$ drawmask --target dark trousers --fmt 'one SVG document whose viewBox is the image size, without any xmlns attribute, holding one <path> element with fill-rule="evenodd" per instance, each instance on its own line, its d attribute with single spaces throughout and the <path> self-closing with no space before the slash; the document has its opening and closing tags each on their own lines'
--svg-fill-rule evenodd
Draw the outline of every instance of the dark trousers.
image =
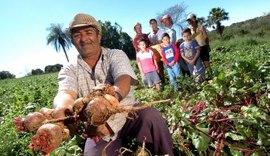
<svg viewBox="0 0 270 156">
<path fill-rule="evenodd" d="M 146 145 L 146 148 L 150 151 L 152 155 L 163 155 L 168 154 L 171 156 L 173 156 L 173 144 L 172 139 L 167 126 L 166 121 L 162 117 L 159 111 L 153 108 L 147 108 L 138 111 L 137 110 L 135 116 L 130 113 L 129 118 L 119 134 L 119 139 L 113 141 L 108 147 L 107 145 L 106 151 L 107 155 L 113 156 L 119 154 L 119 148 L 124 147 L 129 148 L 128 146 L 133 137 L 135 140 L 135 142 L 141 146 L 144 141 Z"/>
<path fill-rule="evenodd" d="M 185 77 L 186 75 L 189 76 L 191 75 L 187 66 L 183 58 L 181 57 L 179 60 L 180 67 L 182 72 Z"/>
<path fill-rule="evenodd" d="M 163 85 L 165 82 L 165 78 L 164 69 L 164 65 L 162 61 L 158 61 L 157 63 L 159 71 L 159 74 L 158 72 L 161 81 Z"/>
</svg>

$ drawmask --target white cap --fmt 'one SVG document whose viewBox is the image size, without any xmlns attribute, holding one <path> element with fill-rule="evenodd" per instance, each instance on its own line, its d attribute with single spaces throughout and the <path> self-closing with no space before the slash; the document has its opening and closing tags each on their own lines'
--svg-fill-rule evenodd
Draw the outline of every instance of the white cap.
<svg viewBox="0 0 270 156">
<path fill-rule="evenodd" d="M 167 18 L 171 18 L 171 16 L 167 14 L 165 14 L 162 18 L 162 20 Z"/>
<path fill-rule="evenodd" d="M 188 20 L 192 18 L 195 18 L 196 20 L 196 15 L 191 13 L 191 14 L 188 15 L 186 20 Z"/>
<path fill-rule="evenodd" d="M 160 22 L 163 23 L 163 20 L 166 19 L 171 19 L 171 16 L 169 14 L 165 14 L 161 19 Z"/>
</svg>

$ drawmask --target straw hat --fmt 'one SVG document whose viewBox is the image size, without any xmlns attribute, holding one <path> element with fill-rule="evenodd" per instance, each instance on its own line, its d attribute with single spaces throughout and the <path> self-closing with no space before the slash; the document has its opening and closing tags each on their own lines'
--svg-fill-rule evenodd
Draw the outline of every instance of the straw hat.
<svg viewBox="0 0 270 156">
<path fill-rule="evenodd" d="M 69 29 L 68 27 L 69 32 L 70 32 L 75 28 L 87 26 L 91 26 L 95 28 L 99 31 L 99 34 L 102 34 L 102 30 L 101 25 L 97 22 L 95 18 L 90 15 L 81 13 L 79 13 L 75 15 L 69 25 Z"/>
</svg>

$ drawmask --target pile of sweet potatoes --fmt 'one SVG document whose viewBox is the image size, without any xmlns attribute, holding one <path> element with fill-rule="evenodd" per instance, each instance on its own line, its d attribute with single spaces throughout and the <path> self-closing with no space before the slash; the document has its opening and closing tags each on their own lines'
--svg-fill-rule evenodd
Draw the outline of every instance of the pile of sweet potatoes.
<svg viewBox="0 0 270 156">
<path fill-rule="evenodd" d="M 119 103 L 116 97 L 113 87 L 107 84 L 103 84 L 93 89 L 93 90 L 88 96 L 78 99 L 74 102 L 73 111 L 71 115 L 61 119 L 56 117 L 54 109 L 43 108 L 38 112 L 29 113 L 26 117 L 17 117 L 14 121 L 15 126 L 17 131 L 24 131 L 28 132 L 32 131 L 36 131 L 36 134 L 32 138 L 29 148 L 30 148 L 36 151 L 42 151 L 45 155 L 51 152 L 60 145 L 63 140 L 69 137 L 69 130 L 65 124 L 64 120 L 72 118 L 77 122 L 83 122 L 86 127 L 97 127 L 103 124 L 107 121 L 110 116 L 116 113 L 125 111 L 119 107 Z"/>
<path fill-rule="evenodd" d="M 69 130 L 66 128 L 61 120 L 57 122 L 58 121 L 54 119 L 53 115 L 54 109 L 43 108 L 38 112 L 29 113 L 27 116 L 23 117 L 17 117 L 14 121 L 15 126 L 17 131 L 26 131 L 24 132 L 36 131 L 36 133 L 32 138 L 30 145 L 29 143 L 29 148 L 34 150 L 37 151 L 41 151 L 45 154 L 47 154 L 51 152 L 57 147 L 58 147 L 63 140 L 69 137 Z"/>
</svg>

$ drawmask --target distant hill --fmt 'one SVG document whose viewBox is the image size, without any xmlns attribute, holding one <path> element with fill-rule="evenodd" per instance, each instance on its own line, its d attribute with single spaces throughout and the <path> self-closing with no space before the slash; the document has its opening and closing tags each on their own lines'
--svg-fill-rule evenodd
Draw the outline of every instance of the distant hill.
<svg viewBox="0 0 270 156">
<path fill-rule="evenodd" d="M 270 38 L 270 13 L 266 14 L 268 15 L 258 17 L 241 22 L 234 23 L 229 26 L 226 26 L 223 34 L 224 38 L 224 40 L 228 40 L 235 37 L 241 37 L 245 36 L 256 37 L 263 37 Z M 219 35 L 215 32 L 217 31 L 211 31 L 210 33 L 209 31 L 210 40 L 214 40 L 219 38 Z"/>
<path fill-rule="evenodd" d="M 253 30 L 258 30 L 265 29 L 265 28 L 269 30 L 270 26 L 270 14 L 268 15 L 262 16 L 247 20 L 242 22 L 234 23 L 226 28 L 231 29 L 235 29 L 239 28 Z"/>
</svg>

